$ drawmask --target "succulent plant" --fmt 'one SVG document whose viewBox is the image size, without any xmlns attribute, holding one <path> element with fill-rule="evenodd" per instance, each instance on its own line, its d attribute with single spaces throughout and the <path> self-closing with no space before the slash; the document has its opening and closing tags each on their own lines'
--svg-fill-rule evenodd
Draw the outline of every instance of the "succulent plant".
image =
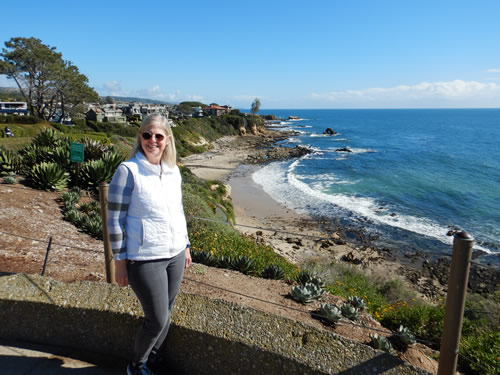
<svg viewBox="0 0 500 375">
<path fill-rule="evenodd" d="M 312 274 L 309 272 L 305 270 L 301 270 L 298 275 L 297 277 L 297 281 L 300 285 L 304 285 L 309 282 L 312 278 Z"/>
<path fill-rule="evenodd" d="M 335 305 L 326 303 L 321 305 L 319 311 L 319 315 L 321 315 L 321 318 L 333 324 L 337 323 L 338 321 L 342 319 L 342 313 L 340 309 L 336 306 Z"/>
<path fill-rule="evenodd" d="M 416 339 L 409 329 L 401 325 L 400 326 L 396 332 L 396 337 L 399 342 L 404 346 L 408 346 L 416 343 Z"/>
<path fill-rule="evenodd" d="M 98 160 L 102 158 L 108 149 L 106 145 L 99 141 L 93 140 L 85 136 L 80 142 L 84 145 L 84 150 L 85 160 L 89 161 L 92 160 Z"/>
<path fill-rule="evenodd" d="M 269 279 L 280 280 L 284 279 L 285 275 L 283 270 L 280 266 L 276 265 L 271 265 L 263 269 L 261 276 L 264 278 Z"/>
<path fill-rule="evenodd" d="M 103 162 L 108 166 L 108 168 L 114 172 L 116 170 L 120 163 L 124 161 L 125 159 L 122 154 L 113 150 L 112 150 L 105 153 L 102 158 Z"/>
<path fill-rule="evenodd" d="M 233 259 L 231 266 L 231 268 L 244 274 L 249 274 L 254 272 L 256 267 L 254 261 L 248 257 L 244 256 L 245 255 L 241 255 L 236 258 Z"/>
<path fill-rule="evenodd" d="M 342 305 L 341 310 L 343 316 L 351 320 L 356 320 L 359 315 L 359 310 L 348 303 L 346 303 Z"/>
<path fill-rule="evenodd" d="M 19 156 L 15 153 L 11 151 L 4 149 L 0 147 L 0 175 L 4 175 L 12 173 L 17 174 L 21 169 L 21 160 Z"/>
<path fill-rule="evenodd" d="M 217 267 L 226 269 L 230 269 L 232 264 L 232 258 L 229 256 L 223 255 L 219 257 L 217 261 Z"/>
<path fill-rule="evenodd" d="M 31 143 L 19 151 L 19 155 L 21 156 L 22 160 L 22 171 L 24 174 L 28 174 L 32 167 L 42 162 L 53 162 L 51 158 L 53 150 L 53 147 L 36 145 L 35 143 Z"/>
<path fill-rule="evenodd" d="M 59 165 L 65 169 L 69 168 L 71 164 L 70 155 L 70 148 L 68 147 L 64 147 L 60 146 L 47 153 L 45 157 L 46 157 L 47 161 L 51 161 Z"/>
<path fill-rule="evenodd" d="M 301 270 L 298 275 L 297 280 L 299 284 L 304 285 L 308 283 L 312 283 L 316 285 L 321 288 L 324 288 L 325 284 L 321 278 L 315 275 L 314 275 L 308 271 L 304 270 Z"/>
<path fill-rule="evenodd" d="M 51 162 L 42 162 L 32 167 L 27 176 L 28 180 L 35 188 L 45 190 L 52 190 L 59 191 L 65 188 L 69 181 L 69 174 L 64 171 L 60 166 L 55 163 Z"/>
<path fill-rule="evenodd" d="M 33 144 L 37 145 L 38 146 L 48 146 L 52 147 L 58 141 L 60 137 L 59 133 L 55 130 L 51 128 L 50 128 L 43 130 L 36 135 L 33 139 Z"/>
<path fill-rule="evenodd" d="M 386 352 L 390 353 L 394 350 L 391 344 L 388 339 L 384 336 L 379 335 L 376 333 L 372 335 L 370 333 L 370 338 L 371 342 L 370 343 L 373 348 L 385 351 Z"/>
<path fill-rule="evenodd" d="M 89 214 L 93 212 L 96 214 L 100 215 L 101 211 L 100 207 L 100 203 L 96 200 L 92 200 L 92 201 L 81 204 L 79 210 L 84 213 Z"/>
<path fill-rule="evenodd" d="M 15 184 L 17 183 L 17 179 L 16 179 L 15 175 L 9 175 L 5 177 L 4 176 L 3 182 L 6 184 Z"/>
<path fill-rule="evenodd" d="M 81 221 L 81 226 L 84 231 L 93 237 L 98 239 L 102 239 L 102 221 L 100 216 L 94 215 L 85 215 L 87 216 L 83 216 L 83 218 Z"/>
<path fill-rule="evenodd" d="M 304 304 L 309 303 L 316 299 L 320 298 L 324 292 L 322 288 L 312 283 L 307 283 L 304 285 L 293 286 L 291 291 L 291 295 L 293 299 L 299 302 Z"/>
<path fill-rule="evenodd" d="M 111 179 L 115 170 L 112 165 L 107 164 L 101 159 L 99 160 L 91 160 L 84 162 L 81 166 L 79 177 L 80 184 L 81 186 L 90 190 L 97 190 L 100 182 L 112 180 Z"/>
<path fill-rule="evenodd" d="M 201 251 L 191 251 L 191 255 L 194 262 L 202 264 L 209 266 L 214 266 L 217 262 L 217 261 L 209 252 Z"/>
<path fill-rule="evenodd" d="M 65 203 L 67 202 L 72 205 L 80 200 L 80 194 L 76 192 L 72 191 L 68 191 L 68 192 L 63 193 L 60 198 L 64 204 Z"/>
<path fill-rule="evenodd" d="M 357 296 L 350 296 L 347 302 L 354 307 L 359 309 L 360 310 L 365 310 L 366 306 L 366 305 L 365 301 L 361 298 Z"/>
<path fill-rule="evenodd" d="M 76 225 L 79 225 L 82 219 L 80 212 L 77 209 L 73 208 L 72 209 L 68 209 L 64 214 L 64 219 Z"/>
</svg>

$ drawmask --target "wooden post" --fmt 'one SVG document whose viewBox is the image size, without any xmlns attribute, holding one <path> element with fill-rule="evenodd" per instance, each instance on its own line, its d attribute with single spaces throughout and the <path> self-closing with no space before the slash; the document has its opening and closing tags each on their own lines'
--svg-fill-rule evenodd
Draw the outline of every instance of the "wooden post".
<svg viewBox="0 0 500 375">
<path fill-rule="evenodd" d="M 455 375 L 457 363 L 459 346 L 464 310 L 472 251 L 474 240 L 467 232 L 461 232 L 454 235 L 453 250 L 449 279 L 446 306 L 444 326 L 443 334 L 441 340 L 440 356 L 438 370 L 438 375 Z"/>
<path fill-rule="evenodd" d="M 107 222 L 107 213 L 108 193 L 108 189 L 109 185 L 105 182 L 101 182 L 99 185 L 99 197 L 101 210 L 102 226 L 103 237 L 105 257 L 106 278 L 108 283 L 115 283 L 115 270 L 112 251 L 110 242 L 108 229 Z"/>
</svg>

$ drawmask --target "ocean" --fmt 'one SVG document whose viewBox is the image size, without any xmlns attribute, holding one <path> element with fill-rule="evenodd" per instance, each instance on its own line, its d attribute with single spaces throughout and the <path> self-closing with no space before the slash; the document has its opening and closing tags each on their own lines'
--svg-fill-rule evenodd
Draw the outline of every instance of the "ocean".
<svg viewBox="0 0 500 375">
<path fill-rule="evenodd" d="M 475 238 L 475 249 L 485 252 L 476 261 L 500 266 L 500 109 L 412 109 L 388 110 L 262 110 L 259 114 L 272 114 L 283 120 L 272 125 L 277 129 L 296 130 L 298 134 L 283 142 L 282 146 L 293 147 L 297 145 L 312 148 L 313 153 L 295 160 L 273 162 L 256 171 L 251 177 L 274 199 L 297 212 L 323 218 L 348 228 L 364 228 L 379 238 L 375 243 L 401 252 L 424 251 L 435 255 L 451 254 L 453 238 L 446 233 L 451 229 L 465 230 Z M 287 121 L 289 115 L 298 116 L 300 120 Z M 323 134 L 330 127 L 337 135 Z M 353 152 L 337 151 L 346 147 Z"/>
</svg>

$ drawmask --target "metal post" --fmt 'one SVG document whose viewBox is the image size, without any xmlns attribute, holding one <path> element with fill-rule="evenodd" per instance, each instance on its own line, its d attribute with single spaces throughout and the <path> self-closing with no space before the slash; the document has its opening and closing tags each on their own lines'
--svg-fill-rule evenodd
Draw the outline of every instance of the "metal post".
<svg viewBox="0 0 500 375">
<path fill-rule="evenodd" d="M 108 229 L 107 222 L 107 213 L 108 193 L 108 189 L 109 185 L 105 182 L 101 182 L 99 185 L 99 197 L 101 209 L 102 227 L 104 247 L 105 257 L 106 278 L 108 283 L 115 283 L 115 269 L 113 260 L 113 256 L 110 242 Z"/>
<path fill-rule="evenodd" d="M 50 236 L 48 246 L 46 252 L 46 253 L 42 270 L 41 275 L 42 276 L 44 276 L 45 271 L 47 262 L 48 261 L 48 257 L 51 246 L 52 240 L 52 236 Z"/>
<path fill-rule="evenodd" d="M 467 232 L 459 232 L 454 236 L 453 247 L 453 251 L 449 278 L 444 326 L 441 342 L 440 356 L 438 370 L 438 375 L 455 375 L 457 363 L 459 346 L 467 287 L 469 275 L 470 262 L 474 240 Z"/>
</svg>

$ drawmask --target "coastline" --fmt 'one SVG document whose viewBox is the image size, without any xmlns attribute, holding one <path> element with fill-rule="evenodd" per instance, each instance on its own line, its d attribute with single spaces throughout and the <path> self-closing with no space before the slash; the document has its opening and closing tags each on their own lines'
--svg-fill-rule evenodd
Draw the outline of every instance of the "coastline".
<svg viewBox="0 0 500 375">
<path fill-rule="evenodd" d="M 380 249 L 369 244 L 349 243 L 344 240 L 341 232 L 320 228 L 321 224 L 311 217 L 297 213 L 281 204 L 268 195 L 261 186 L 254 182 L 251 176 L 263 162 L 298 156 L 292 153 L 284 154 L 277 153 L 275 143 L 292 135 L 291 132 L 268 130 L 265 134 L 223 137 L 213 143 L 211 150 L 202 154 L 192 155 L 182 159 L 183 165 L 190 168 L 195 175 L 206 180 L 218 180 L 226 184 L 233 204 L 236 222 L 235 226 L 240 232 L 254 237 L 256 241 L 270 244 L 277 253 L 299 266 L 309 262 L 317 264 L 327 264 L 334 261 L 352 265 L 363 272 L 377 278 L 390 279 L 399 279 L 425 300 L 434 301 L 446 294 L 449 261 L 439 259 L 435 262 L 430 262 L 425 255 L 417 253 L 408 258 L 394 256 L 386 249 Z M 472 288 L 475 292 L 489 292 L 489 288 L 495 288 L 495 277 L 471 270 Z M 486 285 L 488 278 L 492 285 Z"/>
</svg>

